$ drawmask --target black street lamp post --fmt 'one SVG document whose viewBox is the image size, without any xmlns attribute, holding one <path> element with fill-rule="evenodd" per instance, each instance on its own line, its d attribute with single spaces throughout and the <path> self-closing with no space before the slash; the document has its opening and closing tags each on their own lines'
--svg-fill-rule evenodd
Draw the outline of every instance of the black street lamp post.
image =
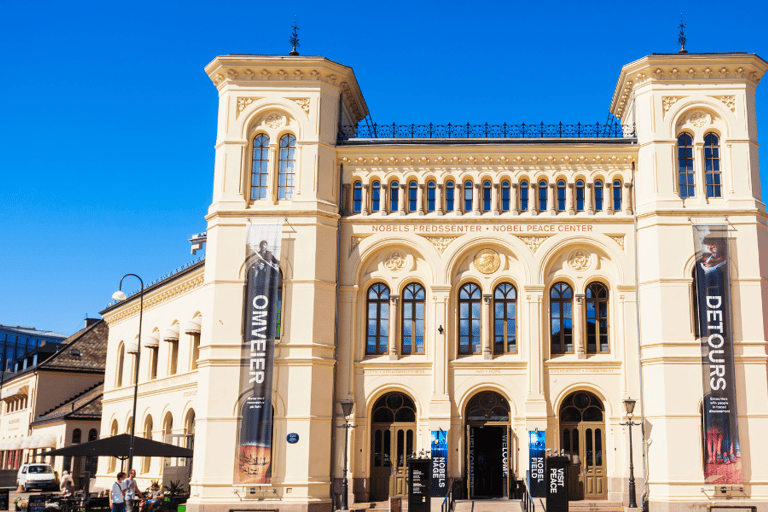
<svg viewBox="0 0 768 512">
<path fill-rule="evenodd" d="M 629 437 L 629 501 L 628 508 L 637 508 L 636 497 L 636 490 L 633 469 L 633 456 L 632 433 L 632 427 L 641 424 L 638 422 L 632 422 L 634 408 L 637 401 L 630 398 L 627 398 L 624 402 L 628 420 L 620 425 L 628 427 Z"/>
<path fill-rule="evenodd" d="M 135 365 L 134 380 L 134 385 L 133 408 L 131 425 L 129 454 L 128 463 L 129 472 L 133 467 L 134 442 L 135 436 L 135 428 L 138 390 L 139 370 L 141 343 L 141 334 L 143 310 L 143 300 L 144 284 L 142 279 L 137 274 L 125 274 L 120 281 L 119 290 L 112 295 L 112 298 L 117 301 L 124 301 L 127 297 L 121 290 L 123 281 L 125 277 L 132 276 L 138 278 L 141 284 L 140 299 L 139 330 L 137 341 L 137 349 Z"/>
<path fill-rule="evenodd" d="M 349 400 L 339 402 L 345 419 L 345 424 L 337 427 L 338 428 L 344 428 L 345 441 L 344 450 L 344 456 L 343 475 L 341 487 L 341 493 L 340 510 L 348 511 L 348 481 L 347 477 L 348 467 L 348 457 L 347 453 L 348 449 L 349 428 L 350 429 L 355 427 L 349 423 L 349 419 L 354 403 Z"/>
</svg>

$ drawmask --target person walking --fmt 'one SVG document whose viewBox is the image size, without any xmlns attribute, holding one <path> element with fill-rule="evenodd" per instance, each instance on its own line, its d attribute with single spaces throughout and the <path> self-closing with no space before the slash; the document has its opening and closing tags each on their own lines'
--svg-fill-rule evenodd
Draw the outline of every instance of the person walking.
<svg viewBox="0 0 768 512">
<path fill-rule="evenodd" d="M 138 487 L 135 480 L 136 472 L 134 469 L 130 469 L 128 478 L 124 481 L 125 493 L 125 508 L 126 512 L 134 512 L 134 507 L 137 497 L 143 500 L 144 497 Z"/>
<path fill-rule="evenodd" d="M 109 502 L 112 512 L 125 512 L 125 487 L 123 481 L 127 475 L 123 472 L 119 472 L 117 475 L 117 479 L 112 485 L 109 495 Z"/>
</svg>

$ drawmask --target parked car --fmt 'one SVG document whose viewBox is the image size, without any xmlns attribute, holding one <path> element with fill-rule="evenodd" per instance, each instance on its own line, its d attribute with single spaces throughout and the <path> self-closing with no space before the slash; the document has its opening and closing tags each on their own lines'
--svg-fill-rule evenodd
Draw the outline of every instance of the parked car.
<svg viewBox="0 0 768 512">
<path fill-rule="evenodd" d="M 25 491 L 34 488 L 44 489 L 50 486 L 56 487 L 56 477 L 52 468 L 49 464 L 35 463 L 25 463 L 20 468 L 17 475 L 17 483 Z"/>
</svg>

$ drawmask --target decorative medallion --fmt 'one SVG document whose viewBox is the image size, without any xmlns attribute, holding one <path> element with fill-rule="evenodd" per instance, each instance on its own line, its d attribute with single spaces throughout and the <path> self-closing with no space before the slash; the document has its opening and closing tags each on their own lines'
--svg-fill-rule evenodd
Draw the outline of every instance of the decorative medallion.
<svg viewBox="0 0 768 512">
<path fill-rule="evenodd" d="M 543 242 L 550 238 L 546 236 L 518 236 L 519 239 L 525 243 L 527 247 L 532 251 L 530 252 L 535 253 Z"/>
<path fill-rule="evenodd" d="M 696 111 L 689 115 L 688 120 L 689 123 L 698 128 L 701 128 L 711 123 L 711 116 L 705 112 L 701 111 Z"/>
<path fill-rule="evenodd" d="M 570 254 L 569 263 L 572 268 L 578 271 L 583 271 L 589 266 L 590 262 L 590 255 L 582 250 L 577 250 Z"/>
<path fill-rule="evenodd" d="M 624 243 L 625 235 L 606 235 L 610 238 L 616 242 L 622 249 L 623 251 L 624 247 Z"/>
<path fill-rule="evenodd" d="M 497 252 L 491 249 L 484 249 L 477 253 L 474 259 L 474 265 L 482 274 L 491 274 L 497 271 L 500 266 L 500 258 Z"/>
<path fill-rule="evenodd" d="M 400 272 L 404 270 L 406 266 L 406 258 L 404 254 L 399 251 L 394 251 L 387 256 L 384 263 L 387 268 L 393 272 Z"/>
<path fill-rule="evenodd" d="M 283 125 L 284 121 L 283 116 L 276 114 L 271 114 L 266 118 L 265 122 L 270 128 L 274 129 L 278 129 Z"/>
</svg>

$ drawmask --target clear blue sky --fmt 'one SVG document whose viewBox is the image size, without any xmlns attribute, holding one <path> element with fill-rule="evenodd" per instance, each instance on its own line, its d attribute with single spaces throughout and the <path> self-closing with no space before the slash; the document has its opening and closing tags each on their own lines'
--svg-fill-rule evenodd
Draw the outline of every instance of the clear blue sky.
<svg viewBox="0 0 768 512">
<path fill-rule="evenodd" d="M 320 55 L 353 67 L 375 122 L 604 122 L 621 66 L 653 52 L 675 52 L 680 12 L 684 11 L 689 52 L 749 51 L 768 59 L 765 2 L 612 2 L 608 3 L 548 2 L 204 2 L 194 1 L 70 2 L 4 1 L 0 9 L 0 42 L 4 59 L 0 93 L 0 210 L 4 237 L 0 254 L 0 324 L 33 326 L 69 334 L 82 327 L 85 316 L 99 316 L 124 273 L 138 273 L 147 283 L 191 260 L 187 236 L 206 230 L 204 217 L 211 198 L 218 93 L 202 69 L 217 55 L 235 53 L 286 54 L 294 15 L 299 16 L 301 55 Z M 768 84 L 758 86 L 758 133 L 768 137 Z M 759 150 L 764 169 L 768 170 L 768 150 Z M 136 280 L 127 283 L 127 290 L 139 288 Z"/>
</svg>

